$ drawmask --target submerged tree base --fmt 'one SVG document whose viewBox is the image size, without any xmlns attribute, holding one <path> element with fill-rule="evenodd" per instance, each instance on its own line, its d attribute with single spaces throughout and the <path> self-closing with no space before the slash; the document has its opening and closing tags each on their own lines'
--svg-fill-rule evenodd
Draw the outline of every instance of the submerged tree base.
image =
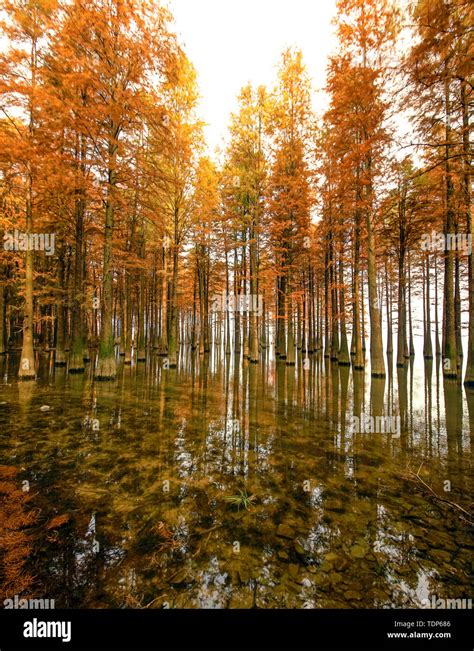
<svg viewBox="0 0 474 651">
<path fill-rule="evenodd" d="M 453 371 L 445 371 L 447 372 L 443 372 L 443 377 L 446 379 L 455 380 L 459 377 L 458 376 L 457 372 Z"/>
<path fill-rule="evenodd" d="M 113 357 L 103 359 L 99 359 L 94 375 L 94 379 L 99 380 L 115 380 L 117 375 L 115 358 Z"/>
<path fill-rule="evenodd" d="M 33 375 L 20 375 L 18 376 L 18 380 L 21 382 L 28 381 L 32 381 L 36 380 L 36 374 L 31 374 Z"/>
<path fill-rule="evenodd" d="M 74 351 L 70 354 L 68 372 L 72 374 L 82 373 L 86 370 L 84 365 L 85 361 L 89 361 L 82 349 L 82 347 L 80 347 Z"/>
</svg>

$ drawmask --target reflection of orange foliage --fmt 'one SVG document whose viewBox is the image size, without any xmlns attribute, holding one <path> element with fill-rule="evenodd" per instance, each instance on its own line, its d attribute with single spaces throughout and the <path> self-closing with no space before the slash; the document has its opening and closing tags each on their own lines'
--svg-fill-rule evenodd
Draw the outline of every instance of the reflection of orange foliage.
<svg viewBox="0 0 474 651">
<path fill-rule="evenodd" d="M 56 516 L 46 525 L 46 529 L 49 530 L 53 529 L 57 529 L 68 522 L 70 518 L 67 514 L 63 514 L 65 515 L 60 515 Z"/>
<path fill-rule="evenodd" d="M 14 594 L 23 595 L 30 589 L 33 579 L 26 569 L 27 559 L 31 552 L 31 543 L 30 536 L 27 530 L 33 523 L 35 519 L 35 513 L 26 509 L 27 503 L 30 499 L 28 493 L 23 492 L 16 480 L 17 469 L 11 466 L 0 466 L 0 592 L 10 599 Z"/>
<path fill-rule="evenodd" d="M 153 531 L 157 533 L 161 540 L 159 547 L 160 551 L 177 549 L 180 547 L 180 543 L 176 540 L 175 540 L 173 532 L 168 528 L 166 524 L 160 521 L 153 527 Z"/>
</svg>

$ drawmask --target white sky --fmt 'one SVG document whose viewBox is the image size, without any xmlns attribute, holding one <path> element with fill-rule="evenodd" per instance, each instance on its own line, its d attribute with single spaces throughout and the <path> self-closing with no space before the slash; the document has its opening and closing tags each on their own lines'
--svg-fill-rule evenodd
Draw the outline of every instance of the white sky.
<svg viewBox="0 0 474 651">
<path fill-rule="evenodd" d="M 327 58 L 335 46 L 334 29 L 331 20 L 335 12 L 335 0 L 168 0 L 168 5 L 175 18 L 175 30 L 189 58 L 197 70 L 199 87 L 201 95 L 200 114 L 206 124 L 205 135 L 211 154 L 215 147 L 221 145 L 226 134 L 231 112 L 236 109 L 237 96 L 241 88 L 250 81 L 254 85 L 264 84 L 271 88 L 274 84 L 281 52 L 288 46 L 296 46 L 300 48 L 315 90 L 314 106 L 317 111 L 325 106 L 324 94 L 321 90 L 325 83 Z"/>
</svg>

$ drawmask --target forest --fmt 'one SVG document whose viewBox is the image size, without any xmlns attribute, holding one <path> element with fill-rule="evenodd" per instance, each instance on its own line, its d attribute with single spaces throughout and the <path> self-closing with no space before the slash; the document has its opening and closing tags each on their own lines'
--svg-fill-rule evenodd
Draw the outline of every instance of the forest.
<svg viewBox="0 0 474 651">
<path fill-rule="evenodd" d="M 375 563 L 376 545 L 362 525 L 381 516 L 364 507 L 367 494 L 372 506 L 380 499 L 391 526 L 403 517 L 393 477 L 404 475 L 420 527 L 428 509 L 436 538 L 423 547 L 424 528 L 416 540 L 429 556 L 444 586 L 452 536 L 457 536 L 456 596 L 467 596 L 469 460 L 472 455 L 474 395 L 474 290 L 471 121 L 474 6 L 469 0 L 337 0 L 334 24 L 337 46 L 327 62 L 324 111 L 314 109 L 314 86 L 302 51 L 297 44 L 282 50 L 271 86 L 242 85 L 223 146 L 212 153 L 205 140 L 205 117 L 199 113 L 199 75 L 177 35 L 171 11 L 155 0 L 2 0 L 0 10 L 0 350 L 3 401 L 0 406 L 2 470 L 1 499 L 14 501 L 25 550 L 15 579 L 9 571 L 16 561 L 0 518 L 0 566 L 8 596 L 28 593 L 26 541 L 30 535 L 48 539 L 36 563 L 38 577 L 69 605 L 162 606 L 155 593 L 174 585 L 177 605 L 229 604 L 221 596 L 187 602 L 182 586 L 203 584 L 204 576 L 180 565 L 184 557 L 209 560 L 214 528 L 227 526 L 252 558 L 274 540 L 277 570 L 304 588 L 320 565 L 333 590 L 348 559 L 364 565 L 338 595 L 322 598 L 325 605 L 414 604 L 402 591 L 368 587 L 376 576 L 390 584 L 390 560 Z M 127 594 L 107 577 L 93 595 L 80 579 L 50 571 L 53 566 L 72 563 L 78 537 L 105 574 L 117 548 L 124 545 Z M 296 597 L 287 586 L 275 597 L 242 591 L 261 575 L 240 565 L 227 572 L 238 587 L 228 607 L 246 607 L 301 606 L 309 596 Z M 362 516 L 353 541 L 334 554 L 335 523 L 352 536 L 341 502 L 353 481 L 359 501 L 352 510 Z M 303 540 L 304 524 L 316 501 L 333 513 L 320 532 L 327 537 L 324 558 L 311 535 Z M 151 554 L 146 526 L 165 567 L 174 571 L 155 584 L 141 567 Z M 148 500 L 168 480 L 169 512 L 155 513 Z M 241 523 L 254 514 L 273 518 L 275 530 L 249 530 Z M 415 411 L 413 368 L 417 363 L 425 386 L 424 407 Z M 280 490 L 289 482 L 311 487 L 275 506 Z M 43 526 L 36 525 L 24 500 L 43 499 Z M 19 477 L 42 486 L 42 498 L 20 495 Z M 381 490 L 372 464 L 391 475 Z M 432 366 L 436 368 L 437 401 L 431 398 Z M 304 469 L 304 456 L 312 457 L 320 471 Z M 100 492 L 108 482 L 116 483 L 118 494 Z M 127 439 L 107 440 L 125 426 Z M 433 484 L 453 482 L 451 495 Z M 308 433 L 319 421 L 326 423 L 316 436 Z M 344 422 L 359 418 L 356 434 Z M 364 437 L 361 453 L 351 436 Z M 446 412 L 440 418 L 441 382 Z M 136 522 L 141 489 L 145 503 Z M 104 522 L 104 511 L 122 522 Z M 370 389 L 369 407 L 365 408 L 365 387 Z M 289 507 L 295 521 L 283 521 Z"/>
<path fill-rule="evenodd" d="M 176 367 L 180 345 L 207 354 L 214 345 L 258 363 L 260 352 L 274 340 L 276 357 L 295 365 L 298 350 L 310 355 L 321 350 L 342 365 L 364 369 L 366 340 L 370 337 L 370 369 L 373 376 L 385 376 L 384 350 L 404 366 L 413 352 L 412 302 L 417 298 L 423 305 L 423 356 L 443 355 L 443 375 L 461 378 L 463 354 L 468 358 L 463 382 L 474 383 L 474 297 L 471 279 L 470 145 L 472 8 L 469 2 L 418 2 L 412 11 L 413 46 L 396 54 L 404 17 L 385 1 L 338 3 L 338 53 L 328 62 L 327 87 L 329 106 L 320 122 L 311 111 L 311 86 L 300 51 L 292 48 L 282 53 L 274 89 L 242 87 L 236 112 L 230 117 L 228 146 L 219 162 L 205 155 L 195 70 L 170 30 L 170 16 L 151 2 L 6 2 L 3 27 L 9 44 L 1 59 L 1 254 L 0 353 L 21 348 L 17 377 L 28 381 L 36 378 L 35 349 L 55 349 L 54 365 L 67 365 L 69 374 L 82 372 L 96 350 L 95 379 L 115 379 L 117 372 L 116 349 L 125 364 L 144 361 L 151 350 L 167 357 L 169 367 Z M 391 121 L 403 110 L 411 128 L 402 142 Z M 468 341 L 463 350 L 463 312 L 468 314 Z"/>
</svg>

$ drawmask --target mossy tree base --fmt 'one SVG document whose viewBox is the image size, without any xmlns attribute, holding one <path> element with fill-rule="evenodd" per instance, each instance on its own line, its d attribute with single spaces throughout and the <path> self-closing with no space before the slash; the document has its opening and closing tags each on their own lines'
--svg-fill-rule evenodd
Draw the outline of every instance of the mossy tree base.
<svg viewBox="0 0 474 651">
<path fill-rule="evenodd" d="M 452 379 L 454 380 L 458 378 L 458 374 L 457 371 L 453 370 L 443 370 L 443 377 L 446 379 Z"/>
<path fill-rule="evenodd" d="M 64 367 L 67 365 L 66 360 L 66 356 L 64 350 L 56 350 L 55 355 L 55 359 L 54 363 L 55 367 Z"/>
<path fill-rule="evenodd" d="M 79 373 L 83 373 L 85 369 L 84 362 L 84 353 L 82 349 L 79 349 L 74 351 L 70 354 L 68 372 L 72 374 Z"/>
<path fill-rule="evenodd" d="M 33 375 L 28 374 L 30 375 L 18 375 L 18 381 L 24 382 L 25 381 L 35 381 L 36 379 L 36 374 L 31 374 Z"/>
<path fill-rule="evenodd" d="M 154 348 L 158 356 L 166 356 L 167 354 L 167 346 L 165 345 L 160 341 L 159 341 L 155 344 Z"/>
<path fill-rule="evenodd" d="M 101 359 L 99 358 L 96 369 L 94 373 L 94 379 L 102 381 L 115 380 L 117 375 L 116 364 L 114 356 Z"/>
</svg>

